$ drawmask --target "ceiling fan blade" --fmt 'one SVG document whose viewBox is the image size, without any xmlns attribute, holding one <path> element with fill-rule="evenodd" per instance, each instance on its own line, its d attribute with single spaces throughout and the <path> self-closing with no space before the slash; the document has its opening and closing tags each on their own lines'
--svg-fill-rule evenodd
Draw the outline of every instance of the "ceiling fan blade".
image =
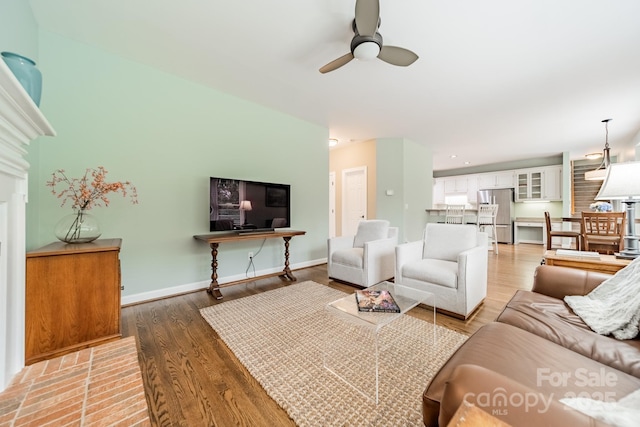
<svg viewBox="0 0 640 427">
<path fill-rule="evenodd" d="M 374 36 L 378 27 L 379 17 L 379 0 L 357 0 L 355 8 L 355 17 L 356 27 L 359 34 L 365 36 Z"/>
<path fill-rule="evenodd" d="M 354 58 L 353 54 L 350 52 L 333 61 L 320 68 L 319 71 L 323 74 L 334 70 L 348 63 Z"/>
<path fill-rule="evenodd" d="M 412 64 L 419 58 L 418 55 L 411 51 L 406 49 L 394 46 L 383 46 L 378 56 L 378 58 L 390 64 L 398 66 L 407 66 Z"/>
</svg>

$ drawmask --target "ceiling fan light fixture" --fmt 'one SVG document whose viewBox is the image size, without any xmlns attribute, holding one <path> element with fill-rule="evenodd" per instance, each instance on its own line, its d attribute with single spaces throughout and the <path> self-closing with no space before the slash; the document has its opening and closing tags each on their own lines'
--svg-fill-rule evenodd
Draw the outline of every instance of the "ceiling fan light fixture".
<svg viewBox="0 0 640 427">
<path fill-rule="evenodd" d="M 353 51 L 353 55 L 356 59 L 363 60 L 371 60 L 377 58 L 381 50 L 380 45 L 373 41 L 366 41 L 359 44 L 355 47 Z"/>
</svg>

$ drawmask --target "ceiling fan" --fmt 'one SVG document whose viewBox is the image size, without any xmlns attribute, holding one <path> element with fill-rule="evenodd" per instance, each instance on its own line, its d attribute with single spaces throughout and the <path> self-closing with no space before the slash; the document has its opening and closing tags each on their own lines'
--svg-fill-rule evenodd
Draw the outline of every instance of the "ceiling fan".
<svg viewBox="0 0 640 427">
<path fill-rule="evenodd" d="M 392 46 L 384 46 L 382 36 L 377 31 L 380 24 L 379 9 L 379 0 L 356 0 L 355 13 L 355 18 L 352 25 L 355 34 L 350 45 L 350 52 L 320 68 L 322 74 L 333 71 L 354 59 L 370 60 L 376 57 L 390 64 L 398 66 L 406 66 L 410 65 L 418 59 L 418 55 L 411 51 L 400 47 Z"/>
</svg>

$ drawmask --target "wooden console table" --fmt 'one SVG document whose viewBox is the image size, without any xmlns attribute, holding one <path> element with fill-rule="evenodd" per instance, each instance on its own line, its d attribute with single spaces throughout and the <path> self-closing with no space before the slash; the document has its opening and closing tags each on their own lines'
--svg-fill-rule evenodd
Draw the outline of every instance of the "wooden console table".
<svg viewBox="0 0 640 427">
<path fill-rule="evenodd" d="M 289 262 L 289 243 L 292 237 L 306 234 L 306 231 L 288 230 L 283 231 L 238 233 L 237 231 L 222 232 L 200 235 L 193 235 L 195 239 L 208 243 L 211 248 L 212 262 L 211 264 L 212 268 L 211 283 L 206 291 L 218 299 L 223 298 L 219 288 L 245 283 L 259 279 L 278 276 L 291 281 L 297 280 L 293 275 L 290 269 Z M 235 242 L 247 240 L 267 239 L 269 238 L 283 238 L 285 247 L 285 264 L 282 272 L 272 273 L 221 284 L 218 283 L 217 269 L 218 265 L 217 257 L 219 244 L 227 242 Z"/>
<path fill-rule="evenodd" d="M 614 274 L 621 269 L 627 266 L 632 260 L 618 259 L 613 255 L 606 255 L 600 254 L 599 258 L 593 257 L 565 256 L 557 255 L 555 250 L 547 250 L 544 255 L 544 260 L 547 265 L 551 265 L 575 268 L 590 271 L 601 272 L 609 274 Z"/>
</svg>

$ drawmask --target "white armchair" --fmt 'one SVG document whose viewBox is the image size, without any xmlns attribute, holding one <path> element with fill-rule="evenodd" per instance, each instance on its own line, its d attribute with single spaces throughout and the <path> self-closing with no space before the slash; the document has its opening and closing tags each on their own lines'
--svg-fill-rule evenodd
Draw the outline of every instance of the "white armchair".
<svg viewBox="0 0 640 427">
<path fill-rule="evenodd" d="M 366 287 L 394 277 L 395 269 L 395 249 L 398 239 L 398 227 L 389 227 L 389 222 L 385 220 L 364 220 L 359 223 L 357 232 L 355 236 L 341 236 L 328 239 L 328 274 L 330 278 Z"/>
<path fill-rule="evenodd" d="M 434 293 L 436 309 L 465 319 L 479 306 L 486 296 L 487 288 L 487 266 L 488 262 L 487 243 L 487 233 L 477 231 L 475 225 L 433 224 L 429 223 L 425 229 L 423 240 L 396 246 L 396 265 L 395 282 L 402 285 Z"/>
</svg>

